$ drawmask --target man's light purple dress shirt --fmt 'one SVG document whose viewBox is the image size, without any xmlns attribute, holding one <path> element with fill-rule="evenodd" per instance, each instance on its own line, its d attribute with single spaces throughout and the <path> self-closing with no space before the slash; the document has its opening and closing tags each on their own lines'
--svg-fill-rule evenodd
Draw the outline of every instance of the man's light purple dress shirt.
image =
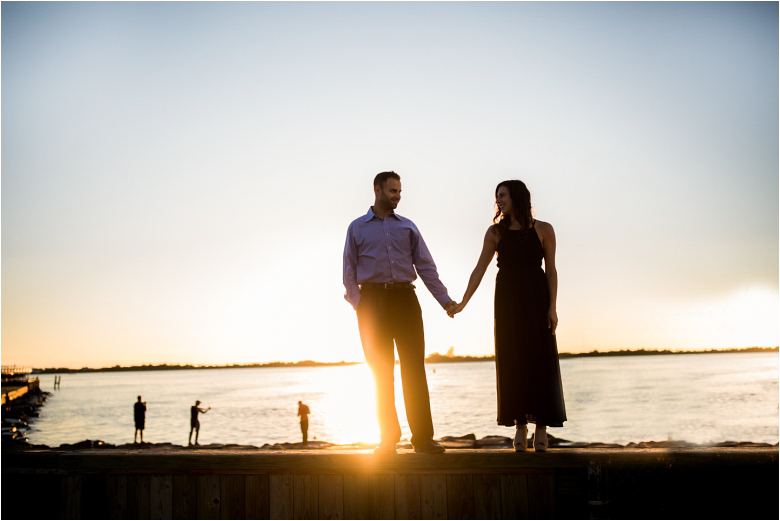
<svg viewBox="0 0 780 521">
<path fill-rule="evenodd" d="M 346 290 L 345 298 L 356 310 L 360 299 L 359 285 L 364 283 L 413 282 L 418 274 L 434 297 L 443 307 L 452 300 L 449 296 L 446 288 L 439 279 L 436 267 L 431 255 L 419 231 L 412 221 L 391 211 L 384 219 L 378 218 L 370 207 L 367 214 L 356 219 L 349 225 L 343 257 L 343 282 Z"/>
</svg>

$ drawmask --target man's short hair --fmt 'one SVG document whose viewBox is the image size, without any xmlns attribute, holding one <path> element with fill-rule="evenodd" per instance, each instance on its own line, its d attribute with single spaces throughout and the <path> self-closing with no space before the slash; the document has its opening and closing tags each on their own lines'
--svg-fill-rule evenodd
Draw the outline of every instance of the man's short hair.
<svg viewBox="0 0 780 521">
<path fill-rule="evenodd" d="M 381 190 L 386 183 L 387 179 L 391 178 L 395 179 L 399 181 L 401 179 L 399 175 L 393 171 L 386 171 L 380 173 L 376 175 L 374 179 L 373 186 L 379 186 Z"/>
</svg>

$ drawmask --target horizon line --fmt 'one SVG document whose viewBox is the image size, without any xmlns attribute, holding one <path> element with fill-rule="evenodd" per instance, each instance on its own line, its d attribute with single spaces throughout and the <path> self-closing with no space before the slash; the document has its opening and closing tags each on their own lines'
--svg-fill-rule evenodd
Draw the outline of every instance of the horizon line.
<svg viewBox="0 0 780 521">
<path fill-rule="evenodd" d="M 88 372 L 140 370 L 190 369 L 245 368 L 268 367 L 312 367 L 357 365 L 365 363 L 365 360 L 357 361 L 322 362 L 311 360 L 301 360 L 297 361 L 281 361 L 215 364 L 171 364 L 167 363 L 155 364 L 139 364 L 124 366 L 119 364 L 97 368 L 85 366 L 80 368 L 64 367 L 46 367 L 20 366 L 30 368 L 30 372 L 34 374 L 43 374 L 55 372 L 74 372 L 81 371 Z M 681 350 L 659 349 L 627 349 L 603 351 L 595 350 L 574 353 L 562 352 L 558 354 L 559 358 L 585 357 L 592 356 L 620 356 L 648 354 L 696 354 L 742 352 L 767 352 L 778 351 L 778 346 L 749 346 L 740 348 L 715 348 L 707 350 Z M 425 357 L 425 361 L 431 363 L 443 363 L 461 361 L 489 361 L 494 359 L 496 355 L 449 355 L 433 352 Z"/>
</svg>

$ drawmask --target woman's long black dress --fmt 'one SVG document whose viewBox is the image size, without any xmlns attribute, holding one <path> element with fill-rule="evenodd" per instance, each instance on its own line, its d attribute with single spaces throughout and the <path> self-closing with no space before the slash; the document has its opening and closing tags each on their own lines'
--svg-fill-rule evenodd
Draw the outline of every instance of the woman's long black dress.
<svg viewBox="0 0 780 521">
<path fill-rule="evenodd" d="M 536 231 L 533 227 L 528 230 L 506 230 L 497 245 L 498 263 L 495 297 L 495 346 L 498 402 L 497 424 L 509 426 L 519 423 L 529 422 L 554 427 L 562 427 L 566 417 L 558 357 L 556 339 L 547 324 L 547 316 L 550 299 L 548 283 L 542 267 L 543 249 Z"/>
</svg>

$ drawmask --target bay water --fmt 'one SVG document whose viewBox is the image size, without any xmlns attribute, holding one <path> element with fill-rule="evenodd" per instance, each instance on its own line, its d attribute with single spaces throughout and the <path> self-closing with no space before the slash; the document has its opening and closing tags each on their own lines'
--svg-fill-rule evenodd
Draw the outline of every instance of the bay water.
<svg viewBox="0 0 780 521">
<path fill-rule="evenodd" d="M 365 363 L 352 366 L 264 368 L 240 368 L 81 373 L 63 374 L 60 389 L 53 390 L 54 374 L 41 375 L 41 388 L 52 393 L 28 434 L 29 442 L 51 446 L 91 439 L 118 445 L 134 441 L 133 404 L 139 394 L 148 405 L 144 441 L 187 445 L 191 407 L 197 399 L 212 410 L 201 416 L 200 443 L 260 445 L 301 439 L 296 411 L 298 399 L 310 406 L 309 438 L 340 444 L 378 441 L 373 376 Z M 778 442 L 778 352 L 768 353 L 729 353 L 569 358 L 560 361 L 568 419 L 563 428 L 548 430 L 554 436 L 574 441 L 624 444 L 643 441 L 683 440 L 698 443 L 726 441 Z M 496 425 L 495 363 L 491 362 L 426 364 L 436 437 L 474 433 L 478 438 L 488 435 L 513 436 L 513 429 Z M 405 440 L 410 438 L 400 386 L 400 371 L 396 365 L 396 404 Z"/>
</svg>

